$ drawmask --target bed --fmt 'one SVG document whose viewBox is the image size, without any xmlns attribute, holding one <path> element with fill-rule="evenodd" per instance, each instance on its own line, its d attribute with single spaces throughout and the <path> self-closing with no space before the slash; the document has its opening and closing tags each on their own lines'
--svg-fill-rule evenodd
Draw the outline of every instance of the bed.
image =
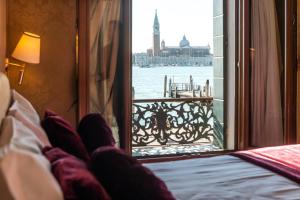
<svg viewBox="0 0 300 200">
<path fill-rule="evenodd" d="M 201 158 L 186 160 L 158 163 L 146 164 L 155 174 L 163 180 L 174 195 L 179 200 L 217 199 L 226 199 L 230 200 L 237 199 L 286 199 L 300 199 L 300 186 L 298 183 L 276 173 L 264 168 L 230 155 L 224 155 L 207 158 Z"/>
<path fill-rule="evenodd" d="M 198 158 L 186 160 L 145 164 L 145 166 L 149 168 L 159 177 L 164 181 L 177 200 L 219 199 L 300 199 L 300 144 L 295 145 L 287 145 L 259 148 L 250 150 L 234 152 L 230 154 L 205 158 Z"/>
</svg>

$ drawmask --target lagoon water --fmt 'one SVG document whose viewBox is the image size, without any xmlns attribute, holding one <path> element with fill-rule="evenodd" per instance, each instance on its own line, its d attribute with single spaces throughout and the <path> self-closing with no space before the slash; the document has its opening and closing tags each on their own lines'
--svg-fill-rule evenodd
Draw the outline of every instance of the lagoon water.
<svg viewBox="0 0 300 200">
<path fill-rule="evenodd" d="M 191 74 L 195 83 L 193 84 L 204 86 L 207 79 L 213 89 L 213 66 L 154 66 L 147 68 L 142 68 L 138 66 L 133 66 L 132 83 L 133 88 L 134 86 L 135 92 L 135 99 L 159 98 L 163 98 L 164 80 L 165 75 L 169 76 L 168 77 L 168 83 L 170 78 L 176 83 L 189 83 L 189 78 Z"/>
</svg>

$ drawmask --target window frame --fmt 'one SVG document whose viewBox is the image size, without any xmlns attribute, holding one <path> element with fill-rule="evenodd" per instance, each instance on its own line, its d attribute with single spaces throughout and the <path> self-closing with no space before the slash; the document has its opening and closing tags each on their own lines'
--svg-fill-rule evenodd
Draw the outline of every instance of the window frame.
<svg viewBox="0 0 300 200">
<path fill-rule="evenodd" d="M 130 74 L 129 78 L 123 75 L 122 79 L 124 85 L 123 89 L 127 91 L 127 95 L 123 97 L 123 107 L 127 107 L 128 112 L 124 112 L 123 116 L 124 122 L 123 130 L 121 130 L 121 135 L 125 136 L 125 149 L 128 154 L 132 154 L 131 135 L 132 122 L 131 115 L 131 110 L 132 100 L 131 89 L 129 92 L 128 89 L 132 87 L 131 53 L 132 55 L 131 44 L 132 26 L 131 22 L 132 18 L 132 0 L 128 0 L 123 2 L 123 7 L 122 22 L 123 20 L 121 31 L 122 38 L 120 38 L 121 43 L 123 43 L 122 48 L 123 66 L 125 74 Z M 234 146 L 232 150 L 228 150 L 213 152 L 204 152 L 198 155 L 159 155 L 151 157 L 146 157 L 138 158 L 144 162 L 148 162 L 169 160 L 186 159 L 199 157 L 211 155 L 218 155 L 225 154 L 234 150 L 236 150 L 236 126 L 234 122 L 237 118 L 236 111 L 236 88 L 230 89 L 231 93 L 230 95 L 227 95 L 227 91 L 229 91 L 229 86 L 226 81 L 224 85 L 224 118 L 225 122 L 224 131 L 224 140 L 228 139 L 227 134 L 230 131 L 234 136 L 233 140 Z M 238 59 L 237 50 L 238 39 L 235 37 L 235 41 L 231 44 L 229 44 L 228 37 L 228 29 L 235 30 L 231 33 L 238 34 L 237 17 L 237 6 L 239 1 L 235 0 L 233 1 L 234 7 L 226 0 L 223 0 L 224 22 L 223 28 L 224 38 L 224 44 L 223 46 L 225 54 L 224 55 L 224 80 L 227 80 L 230 71 L 228 70 L 231 66 L 231 72 L 236 70 L 237 62 Z M 226 102 L 234 102 L 233 113 L 228 114 L 227 105 L 229 104 Z M 236 74 L 230 76 L 230 78 L 234 79 L 234 85 L 236 85 Z M 229 19 L 227 13 L 232 13 L 233 10 L 234 14 L 235 15 L 231 15 Z M 231 125 L 229 128 L 226 124 L 231 120 Z M 232 20 L 235 22 L 233 23 L 228 23 L 228 20 Z M 229 51 L 228 47 L 232 48 L 230 53 L 227 52 Z M 124 38 L 130 38 L 127 42 Z M 232 59 L 228 59 L 228 55 L 230 55 Z"/>
</svg>

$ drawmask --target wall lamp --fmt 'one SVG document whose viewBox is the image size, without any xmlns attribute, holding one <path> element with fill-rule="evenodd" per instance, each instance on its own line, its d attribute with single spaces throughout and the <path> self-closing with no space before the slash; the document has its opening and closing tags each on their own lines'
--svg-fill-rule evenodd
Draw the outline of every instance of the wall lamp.
<svg viewBox="0 0 300 200">
<path fill-rule="evenodd" d="M 6 58 L 5 63 L 5 68 L 8 73 L 9 66 L 19 68 L 19 79 L 18 84 L 21 85 L 23 80 L 25 68 L 26 63 L 35 64 L 39 64 L 40 62 L 40 36 L 32 33 L 26 32 L 24 32 L 21 37 L 17 45 L 12 54 L 12 57 L 25 63 L 21 64 L 15 63 L 10 62 L 9 58 Z"/>
</svg>

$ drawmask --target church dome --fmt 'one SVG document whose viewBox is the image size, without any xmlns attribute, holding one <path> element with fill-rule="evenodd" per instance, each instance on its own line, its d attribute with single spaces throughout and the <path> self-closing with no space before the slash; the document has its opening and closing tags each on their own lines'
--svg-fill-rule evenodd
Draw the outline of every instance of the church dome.
<svg viewBox="0 0 300 200">
<path fill-rule="evenodd" d="M 185 35 L 184 35 L 182 40 L 180 42 L 179 46 L 182 47 L 189 47 L 190 45 L 189 41 L 187 40 Z"/>
</svg>

